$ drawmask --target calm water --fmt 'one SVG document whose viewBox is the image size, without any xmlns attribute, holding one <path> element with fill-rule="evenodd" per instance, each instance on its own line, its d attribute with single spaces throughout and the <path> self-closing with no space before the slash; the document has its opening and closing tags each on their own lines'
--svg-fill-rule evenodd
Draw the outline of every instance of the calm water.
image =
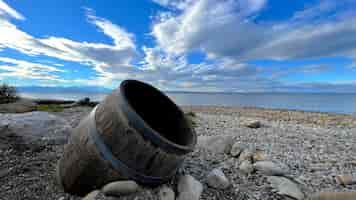
<svg viewBox="0 0 356 200">
<path fill-rule="evenodd" d="M 288 109 L 310 111 L 340 113 L 356 115 L 356 94 L 311 94 L 297 93 L 299 94 L 291 93 L 167 93 L 167 95 L 173 99 L 178 105 L 205 105 L 228 106 L 235 106 L 256 107 L 269 108 Z M 49 99 L 54 99 L 77 100 L 85 97 L 89 97 L 93 100 L 98 101 L 102 100 L 107 94 L 69 93 L 56 94 L 40 93 L 22 93 L 21 95 L 25 97 Z"/>
</svg>

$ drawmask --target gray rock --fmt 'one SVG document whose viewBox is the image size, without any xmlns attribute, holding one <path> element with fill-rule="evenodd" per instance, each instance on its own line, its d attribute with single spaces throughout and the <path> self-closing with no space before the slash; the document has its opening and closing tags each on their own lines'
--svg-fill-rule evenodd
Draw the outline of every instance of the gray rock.
<svg viewBox="0 0 356 200">
<path fill-rule="evenodd" d="M 84 197 L 83 196 L 82 200 L 95 200 L 98 195 L 100 192 L 99 190 L 95 190 L 89 193 Z"/>
<path fill-rule="evenodd" d="M 244 125 L 245 126 L 249 128 L 253 128 L 256 129 L 261 127 L 262 125 L 262 123 L 260 121 L 256 120 L 249 120 L 243 123 Z"/>
<path fill-rule="evenodd" d="M 305 197 L 304 193 L 300 190 L 299 186 L 294 182 L 284 177 L 276 176 L 268 176 L 267 178 L 268 182 L 270 182 L 272 187 L 277 191 L 277 193 L 284 196 L 293 198 L 299 200 L 303 200 Z"/>
<path fill-rule="evenodd" d="M 112 182 L 106 185 L 102 188 L 102 192 L 107 196 L 117 196 L 131 194 L 137 192 L 139 189 L 139 187 L 137 183 L 133 181 L 115 181 L 117 182 Z"/>
<path fill-rule="evenodd" d="M 17 101 L 16 102 L 4 104 L 0 104 L 0 113 L 21 113 L 30 112 L 36 110 L 37 104 L 30 100 L 25 99 L 21 99 Z"/>
<path fill-rule="evenodd" d="M 178 185 L 178 192 L 179 194 L 177 200 L 199 200 L 200 197 L 203 190 L 203 185 L 193 177 L 189 175 L 184 175 L 179 178 Z"/>
<path fill-rule="evenodd" d="M 239 163 L 240 162 L 244 162 L 243 161 L 247 160 L 252 162 L 253 158 L 253 153 L 254 155 L 255 150 L 250 148 L 247 148 L 243 150 L 240 154 L 238 158 Z"/>
<path fill-rule="evenodd" d="M 225 169 L 229 169 L 233 167 L 235 167 L 236 161 L 236 159 L 234 158 L 230 158 L 224 161 L 220 164 L 220 168 Z"/>
<path fill-rule="evenodd" d="M 238 157 L 240 154 L 244 149 L 244 147 L 238 142 L 237 142 L 233 144 L 230 151 L 231 156 L 236 157 Z"/>
<path fill-rule="evenodd" d="M 67 121 L 60 117 L 50 114 L 46 112 L 27 112 L 29 113 L 13 114 L 0 114 L 0 130 L 9 132 L 21 137 L 25 138 L 27 142 L 38 140 L 49 140 L 57 144 L 62 144 L 66 143 L 66 142 L 71 130 L 71 126 Z"/>
<path fill-rule="evenodd" d="M 271 161 L 259 161 L 253 164 L 254 169 L 265 175 L 272 176 L 280 176 L 285 175 L 288 173 L 287 166 L 281 165 L 283 164 L 278 164 Z"/>
<path fill-rule="evenodd" d="M 214 188 L 221 189 L 227 189 L 225 188 L 229 187 L 230 183 L 228 179 L 225 175 L 221 169 L 214 169 L 208 174 L 207 179 L 207 184 L 212 187 Z"/>
<path fill-rule="evenodd" d="M 232 136 L 223 136 L 219 135 L 217 136 L 199 136 L 198 139 L 197 146 L 201 148 L 206 149 L 214 153 L 229 153 L 233 144 L 233 140 L 234 141 Z"/>
<path fill-rule="evenodd" d="M 242 173 L 247 174 L 249 174 L 253 172 L 254 170 L 253 166 L 251 162 L 252 161 L 246 160 L 244 161 L 239 165 L 239 169 Z"/>
<path fill-rule="evenodd" d="M 175 194 L 173 190 L 170 187 L 164 186 L 162 187 L 161 187 L 158 193 L 159 197 L 159 200 L 175 200 Z"/>
</svg>

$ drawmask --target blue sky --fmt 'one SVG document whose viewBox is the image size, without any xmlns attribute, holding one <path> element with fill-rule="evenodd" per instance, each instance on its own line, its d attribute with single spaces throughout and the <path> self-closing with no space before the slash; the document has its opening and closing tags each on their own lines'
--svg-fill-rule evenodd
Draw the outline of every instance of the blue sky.
<svg viewBox="0 0 356 200">
<path fill-rule="evenodd" d="M 114 88 L 124 79 L 137 79 L 146 81 L 164 90 L 240 92 L 305 92 L 356 92 L 356 0 L 351 0 L 297 0 L 293 1 L 271 0 L 176 0 L 84 1 L 67 0 L 53 2 L 41 0 L 31 1 L 9 0 L 0 0 L 0 81 L 19 86 L 98 86 Z"/>
</svg>

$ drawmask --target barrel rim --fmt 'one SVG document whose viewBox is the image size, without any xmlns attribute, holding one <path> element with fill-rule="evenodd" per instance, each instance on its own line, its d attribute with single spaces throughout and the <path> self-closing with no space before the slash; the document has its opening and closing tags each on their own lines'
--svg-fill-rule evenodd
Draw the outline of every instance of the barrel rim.
<svg viewBox="0 0 356 200">
<path fill-rule="evenodd" d="M 148 136 L 155 144 L 167 150 L 171 150 L 177 153 L 188 153 L 194 151 L 195 146 L 197 142 L 197 136 L 194 128 L 189 125 L 184 115 L 184 113 L 179 106 L 174 103 L 169 97 L 159 90 L 151 85 L 141 81 L 130 79 L 122 81 L 119 88 L 120 92 L 120 96 L 122 97 L 122 105 L 121 103 L 122 108 L 127 109 L 129 113 L 125 113 L 131 115 L 128 118 L 132 123 L 133 126 L 139 126 L 145 129 L 144 135 Z M 146 87 L 148 87 L 158 93 L 168 101 L 176 109 L 181 113 L 189 128 L 191 136 L 191 141 L 186 145 L 181 145 L 173 142 L 163 136 L 158 132 L 153 129 L 135 110 L 131 105 L 125 95 L 124 87 L 128 84 L 133 82 L 144 85 Z"/>
</svg>

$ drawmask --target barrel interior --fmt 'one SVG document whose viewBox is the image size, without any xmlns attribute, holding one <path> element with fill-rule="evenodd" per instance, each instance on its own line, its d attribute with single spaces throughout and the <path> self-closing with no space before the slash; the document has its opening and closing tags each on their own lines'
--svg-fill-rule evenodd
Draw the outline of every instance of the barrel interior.
<svg viewBox="0 0 356 200">
<path fill-rule="evenodd" d="M 145 122 L 149 126 L 157 133 L 162 136 L 169 141 L 179 145 L 185 146 L 189 146 L 193 141 L 193 135 L 192 130 L 189 124 L 185 118 L 184 113 L 180 110 L 176 104 L 171 101 L 168 97 L 158 90 L 151 86 L 138 81 L 131 80 L 126 82 L 123 87 L 121 91 L 124 95 L 130 105 L 135 111 Z"/>
</svg>

